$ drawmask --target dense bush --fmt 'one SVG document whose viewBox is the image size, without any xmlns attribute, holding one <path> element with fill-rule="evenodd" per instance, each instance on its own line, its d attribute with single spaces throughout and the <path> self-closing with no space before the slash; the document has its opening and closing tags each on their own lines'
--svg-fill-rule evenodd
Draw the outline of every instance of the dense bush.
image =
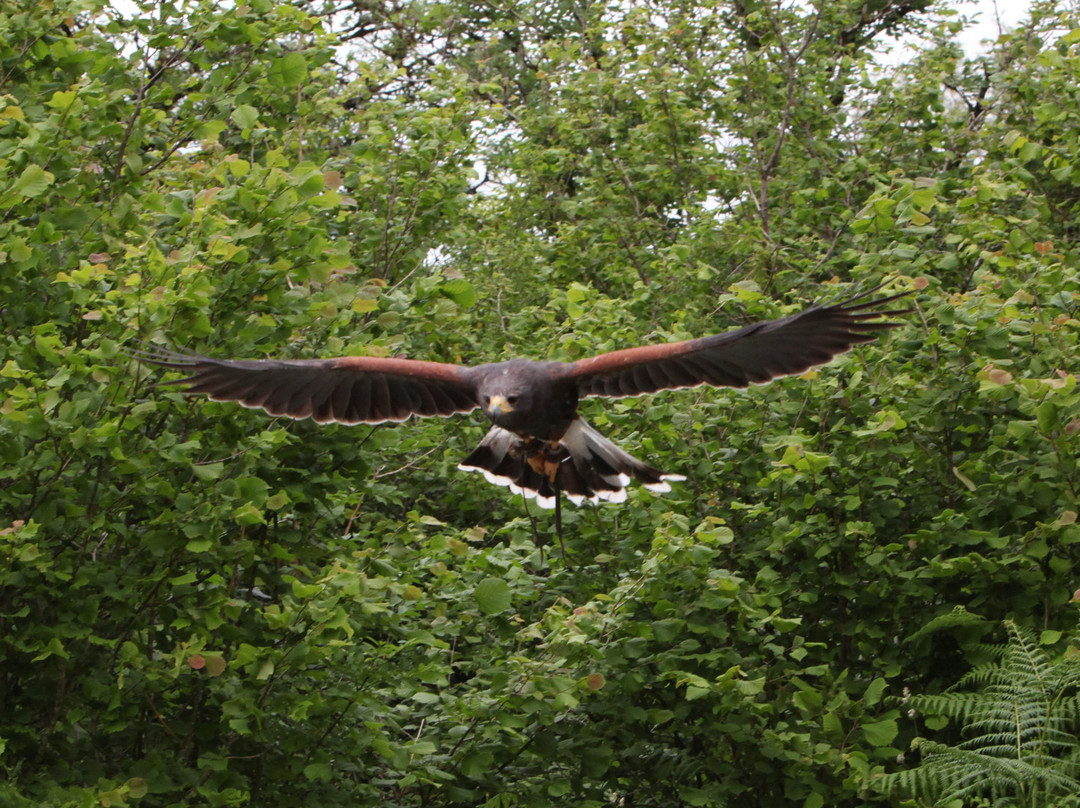
<svg viewBox="0 0 1080 808">
<path fill-rule="evenodd" d="M 1077 507 L 1077 252 L 1080 25 L 1064 4 L 1038 3 L 1030 22 L 974 61 L 956 47 L 958 18 L 920 2 L 777 4 L 380 4 L 142 2 L 123 15 L 103 0 L 0 1 L 0 716 L 0 800 L 9 805 L 806 805 L 889 804 L 880 779 L 927 727 L 907 719 L 902 692 L 931 698 L 959 680 L 984 652 L 970 620 L 939 627 L 958 605 L 994 623 L 1005 619 L 1052 660 L 1067 654 L 1076 623 Z M 176 394 L 129 356 L 141 344 L 175 345 L 230 356 L 399 355 L 465 363 L 523 356 L 571 359 L 614 348 L 717 331 L 884 280 L 914 292 L 905 327 L 814 372 L 747 391 L 696 390 L 583 405 L 593 424 L 687 482 L 662 498 L 634 489 L 626 505 L 564 510 L 566 558 L 556 549 L 552 518 L 454 468 L 485 430 L 477 418 L 416 420 L 399 426 L 321 427 Z M 874 52 L 899 34 L 920 34 L 922 46 L 894 72 L 874 68 Z M 956 745 L 958 729 L 937 715 L 940 744 Z"/>
</svg>

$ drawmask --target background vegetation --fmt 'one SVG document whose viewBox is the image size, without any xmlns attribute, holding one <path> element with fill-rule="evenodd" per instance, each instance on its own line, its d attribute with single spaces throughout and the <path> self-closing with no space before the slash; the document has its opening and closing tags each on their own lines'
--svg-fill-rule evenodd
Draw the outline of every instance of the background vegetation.
<svg viewBox="0 0 1080 808">
<path fill-rule="evenodd" d="M 1080 22 L 1074 3 L 1036 2 L 1029 21 L 974 60 L 956 45 L 963 17 L 929 0 L 769 4 L 757 0 L 273 2 L 135 2 L 122 13 L 103 0 L 0 1 L 0 780 L 4 805 L 852 806 L 959 793 L 954 769 L 939 765 L 928 792 L 907 772 L 927 750 L 971 750 L 962 720 L 980 714 L 940 697 L 1000 642 L 1036 649 L 1070 699 L 1078 576 L 1077 216 L 1080 199 Z M 888 278 L 918 292 L 905 328 L 814 373 L 745 392 L 696 390 L 584 407 L 601 430 L 688 481 L 663 498 L 636 489 L 625 506 L 566 510 L 567 560 L 550 551 L 551 517 L 453 467 L 485 431 L 478 418 L 324 429 L 167 392 L 121 351 L 146 341 L 230 356 L 400 355 L 466 363 L 520 356 L 571 359 L 612 348 L 714 332 Z M 1045 710 L 1055 760 L 1077 748 L 1076 711 Z M 1023 805 L 1066 804 L 1056 768 Z M 885 46 L 919 37 L 894 69 L 876 66 Z"/>
</svg>

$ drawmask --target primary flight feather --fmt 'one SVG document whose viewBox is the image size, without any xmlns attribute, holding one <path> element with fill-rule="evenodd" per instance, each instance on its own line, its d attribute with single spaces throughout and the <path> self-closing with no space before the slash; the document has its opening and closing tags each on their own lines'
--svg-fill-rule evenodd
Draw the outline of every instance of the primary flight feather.
<svg viewBox="0 0 1080 808">
<path fill-rule="evenodd" d="M 499 363 L 469 366 L 395 358 L 357 357 L 298 360 L 231 360 L 161 349 L 136 352 L 139 360 L 189 374 L 166 384 L 184 386 L 184 391 L 267 411 L 270 415 L 348 424 L 402 421 L 412 416 L 448 416 L 481 408 L 493 426 L 476 449 L 458 467 L 482 472 L 487 479 L 551 507 L 561 491 L 577 504 L 587 500 L 624 501 L 631 477 L 657 493 L 671 490 L 668 481 L 685 479 L 679 475 L 665 473 L 631 456 L 586 424 L 576 411 L 580 397 L 625 397 L 700 385 L 743 387 L 802 372 L 901 324 L 879 318 L 909 313 L 910 308 L 890 310 L 884 308 L 907 292 L 868 300 L 874 289 L 840 301 L 814 306 L 789 317 L 755 323 L 717 335 L 678 342 L 618 350 L 571 363 L 516 359 Z"/>
</svg>

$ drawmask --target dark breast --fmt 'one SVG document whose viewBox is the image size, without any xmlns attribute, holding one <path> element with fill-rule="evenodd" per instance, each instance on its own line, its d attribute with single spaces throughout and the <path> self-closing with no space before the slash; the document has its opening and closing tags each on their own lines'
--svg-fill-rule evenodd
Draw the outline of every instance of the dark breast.
<svg viewBox="0 0 1080 808">
<path fill-rule="evenodd" d="M 550 382 L 543 395 L 534 399 L 532 408 L 528 415 L 528 430 L 532 436 L 545 440 L 557 440 L 561 438 L 577 415 L 577 408 L 579 395 L 577 382 L 556 376 L 550 378 Z"/>
</svg>

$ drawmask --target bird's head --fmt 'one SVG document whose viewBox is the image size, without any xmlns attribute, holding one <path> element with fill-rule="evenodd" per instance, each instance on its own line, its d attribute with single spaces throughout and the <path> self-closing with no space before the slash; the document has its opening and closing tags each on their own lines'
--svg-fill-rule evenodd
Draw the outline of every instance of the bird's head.
<svg viewBox="0 0 1080 808">
<path fill-rule="evenodd" d="M 527 422 L 532 411 L 533 394 L 526 379 L 519 374 L 509 373 L 498 373 L 492 375 L 479 389 L 479 401 L 485 415 L 495 424 L 506 429 L 517 431 Z"/>
<path fill-rule="evenodd" d="M 561 437 L 575 416 L 577 400 L 577 386 L 559 376 L 567 366 L 557 362 L 536 362 L 525 360 L 512 360 L 508 362 L 478 367 L 474 372 L 477 381 L 475 396 L 484 413 L 494 425 L 523 437 L 553 440 Z"/>
<path fill-rule="evenodd" d="M 505 389 L 496 391 L 484 392 L 481 396 L 481 405 L 484 412 L 491 421 L 497 425 L 507 429 L 515 429 L 522 420 L 527 418 L 530 410 L 530 396 L 527 391 L 512 389 Z"/>
<path fill-rule="evenodd" d="M 495 418 L 513 412 L 521 397 L 516 394 L 495 394 L 490 396 L 485 396 L 484 401 L 484 405 L 485 411 L 490 417 Z"/>
</svg>

